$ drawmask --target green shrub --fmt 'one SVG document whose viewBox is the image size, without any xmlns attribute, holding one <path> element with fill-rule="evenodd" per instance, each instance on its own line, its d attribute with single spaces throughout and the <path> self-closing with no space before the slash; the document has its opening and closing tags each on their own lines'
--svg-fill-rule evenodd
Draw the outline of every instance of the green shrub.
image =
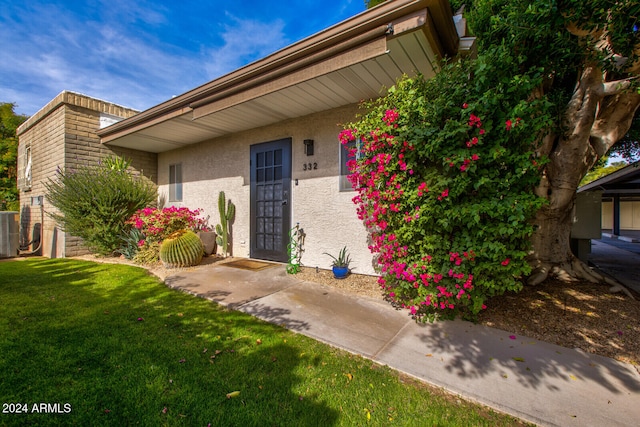
<svg viewBox="0 0 640 427">
<path fill-rule="evenodd" d="M 550 121 L 545 99 L 524 101 L 540 81 L 510 77 L 516 73 L 506 67 L 498 70 L 490 59 L 451 64 L 431 80 L 405 78 L 389 91 L 387 96 L 366 105 L 368 112 L 341 134 L 341 141 L 358 157 L 349 161 L 350 179 L 358 191 L 354 201 L 358 206 L 358 213 L 371 233 L 371 250 L 377 257 L 381 274 L 380 283 L 391 301 L 423 319 L 450 318 L 460 314 L 472 317 L 484 308 L 487 297 L 522 288 L 520 278 L 531 271 L 526 259 L 533 227 L 530 221 L 543 202 L 532 192 L 539 179 L 539 168 L 543 160 L 537 157 L 533 141 Z"/>
<path fill-rule="evenodd" d="M 128 260 L 132 260 L 138 252 L 140 248 L 144 245 L 144 235 L 142 231 L 136 228 L 132 228 L 124 232 L 121 236 L 122 244 L 118 251 L 121 254 Z"/>
<path fill-rule="evenodd" d="M 122 235 L 125 231 L 125 221 L 133 215 L 137 210 L 155 203 L 157 196 L 156 186 L 143 176 L 136 176 L 125 170 L 129 163 L 118 160 L 108 160 L 96 166 L 83 166 L 76 170 L 58 170 L 54 179 L 50 179 L 45 185 L 47 192 L 47 200 L 60 211 L 49 214 L 65 232 L 83 239 L 89 249 L 99 254 L 110 255 L 117 251 L 122 245 Z"/>
</svg>

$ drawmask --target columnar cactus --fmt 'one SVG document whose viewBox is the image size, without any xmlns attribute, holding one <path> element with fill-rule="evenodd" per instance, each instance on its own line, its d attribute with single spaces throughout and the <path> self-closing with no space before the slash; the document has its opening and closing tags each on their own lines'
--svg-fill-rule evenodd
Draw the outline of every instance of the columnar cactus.
<svg viewBox="0 0 640 427">
<path fill-rule="evenodd" d="M 189 230 L 180 230 L 173 233 L 163 240 L 160 249 L 160 258 L 164 265 L 168 268 L 188 267 L 198 265 L 201 261 L 204 253 L 204 249 L 200 238 L 193 232 Z"/>
<path fill-rule="evenodd" d="M 216 224 L 217 244 L 222 248 L 223 256 L 226 257 L 228 253 L 228 241 L 230 236 L 229 227 L 235 216 L 235 205 L 230 201 L 226 204 L 225 194 L 222 190 L 219 194 L 218 204 L 221 224 Z"/>
</svg>

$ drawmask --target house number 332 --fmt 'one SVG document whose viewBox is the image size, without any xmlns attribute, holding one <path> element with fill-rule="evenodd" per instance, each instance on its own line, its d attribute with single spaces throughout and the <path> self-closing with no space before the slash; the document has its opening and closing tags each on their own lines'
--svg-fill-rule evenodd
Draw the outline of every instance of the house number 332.
<svg viewBox="0 0 640 427">
<path fill-rule="evenodd" d="M 315 162 L 313 163 L 304 163 L 303 165 L 303 169 L 304 171 L 315 170 L 317 169 L 317 163 Z"/>
</svg>

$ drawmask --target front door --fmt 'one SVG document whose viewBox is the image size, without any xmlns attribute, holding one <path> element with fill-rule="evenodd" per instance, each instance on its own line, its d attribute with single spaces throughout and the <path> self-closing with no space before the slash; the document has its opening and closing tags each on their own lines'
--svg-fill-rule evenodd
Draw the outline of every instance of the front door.
<svg viewBox="0 0 640 427">
<path fill-rule="evenodd" d="M 290 225 L 291 156 L 291 138 L 274 141 L 250 146 L 251 164 L 250 178 L 251 218 L 251 245 L 250 256 L 253 258 L 283 262 L 288 262 L 287 248 Z"/>
</svg>

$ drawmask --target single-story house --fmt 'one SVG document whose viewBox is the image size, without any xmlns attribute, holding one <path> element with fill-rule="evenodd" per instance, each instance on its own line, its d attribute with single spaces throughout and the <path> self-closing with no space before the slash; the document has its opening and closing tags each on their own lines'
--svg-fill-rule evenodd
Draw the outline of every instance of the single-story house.
<svg viewBox="0 0 640 427">
<path fill-rule="evenodd" d="M 144 176 L 149 171 L 167 204 L 203 209 L 213 226 L 218 222 L 218 193 L 223 190 L 236 207 L 236 217 L 232 227 L 232 255 L 285 262 L 290 229 L 297 224 L 306 234 L 302 264 L 327 268 L 331 260 L 324 252 L 335 254 L 344 246 L 348 247 L 356 273 L 374 274 L 373 258 L 368 249 L 367 233 L 356 215 L 352 199 L 354 193 L 346 179 L 345 153 L 337 139 L 343 125 L 355 119 L 360 101 L 378 97 L 403 74 L 433 76 L 438 70 L 438 59 L 472 52 L 475 39 L 466 36 L 466 24 L 460 16 L 454 17 L 447 0 L 394 0 L 377 6 L 217 79 L 137 114 L 122 111 L 108 113 L 124 119 L 94 131 L 103 147 L 135 154 L 138 160 L 134 167 L 139 171 L 148 159 L 156 162 L 150 170 L 144 165 Z M 38 161 L 32 144 L 33 166 Z"/>
<path fill-rule="evenodd" d="M 601 214 L 601 227 L 603 232 L 616 236 L 627 234 L 638 236 L 640 229 L 640 162 L 636 162 L 578 188 L 578 194 L 590 192 L 600 192 L 602 201 Z"/>
</svg>

